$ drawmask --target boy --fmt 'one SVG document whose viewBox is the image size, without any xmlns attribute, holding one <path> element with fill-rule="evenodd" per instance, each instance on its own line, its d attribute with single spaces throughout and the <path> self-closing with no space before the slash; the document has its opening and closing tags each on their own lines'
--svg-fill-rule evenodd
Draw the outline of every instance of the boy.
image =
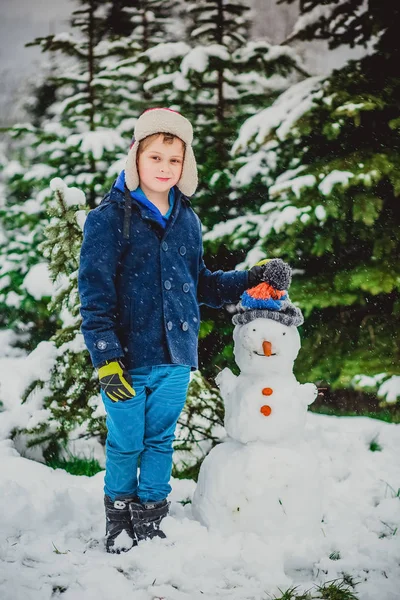
<svg viewBox="0 0 400 600">
<path fill-rule="evenodd" d="M 82 330 L 94 367 L 98 369 L 102 397 L 107 415 L 106 468 L 105 480 L 106 548 L 108 552 L 126 551 L 143 539 L 165 536 L 160 527 L 161 520 L 168 514 L 174 431 L 185 401 L 191 370 L 197 369 L 197 346 L 200 321 L 199 304 L 203 303 L 216 308 L 238 300 L 244 290 L 261 282 L 264 267 L 256 266 L 248 271 L 210 272 L 204 264 L 200 220 L 192 209 L 188 197 L 194 194 L 197 184 L 197 169 L 192 147 L 193 132 L 190 122 L 179 113 L 165 108 L 146 110 L 138 119 L 126 166 L 99 207 L 90 212 L 85 225 L 79 272 L 79 289 L 81 300 Z"/>
</svg>

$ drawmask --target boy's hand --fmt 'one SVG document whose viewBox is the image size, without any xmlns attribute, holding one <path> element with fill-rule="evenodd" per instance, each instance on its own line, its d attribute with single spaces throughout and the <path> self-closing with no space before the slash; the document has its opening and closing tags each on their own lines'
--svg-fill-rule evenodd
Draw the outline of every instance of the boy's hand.
<svg viewBox="0 0 400 600">
<path fill-rule="evenodd" d="M 136 393 L 132 386 L 132 377 L 119 360 L 111 360 L 113 361 L 108 361 L 99 367 L 98 371 L 100 386 L 108 398 L 115 402 L 128 400 L 136 395 Z"/>
<path fill-rule="evenodd" d="M 248 272 L 249 280 L 248 278 L 249 283 L 249 287 L 255 287 L 263 281 L 263 277 L 265 266 L 271 259 L 263 259 L 254 265 Z"/>
</svg>

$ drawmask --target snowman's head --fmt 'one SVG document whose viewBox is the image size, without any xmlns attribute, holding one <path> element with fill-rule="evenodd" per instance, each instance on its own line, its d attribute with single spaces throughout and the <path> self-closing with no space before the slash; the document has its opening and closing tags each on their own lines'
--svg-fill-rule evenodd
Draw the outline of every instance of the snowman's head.
<svg viewBox="0 0 400 600">
<path fill-rule="evenodd" d="M 236 325 L 233 332 L 235 360 L 242 373 L 252 373 L 256 374 L 265 373 L 286 373 L 293 370 L 293 364 L 298 354 L 301 344 L 297 327 L 285 325 L 269 318 L 257 318 L 243 325 Z"/>
<path fill-rule="evenodd" d="M 242 372 L 252 373 L 269 372 L 291 372 L 300 347 L 300 340 L 297 328 L 304 320 L 300 309 L 291 303 L 287 290 L 291 284 L 291 267 L 280 259 L 273 259 L 268 261 L 261 261 L 264 266 L 261 283 L 245 291 L 242 295 L 237 307 L 237 312 L 232 319 L 234 325 L 235 359 Z"/>
</svg>

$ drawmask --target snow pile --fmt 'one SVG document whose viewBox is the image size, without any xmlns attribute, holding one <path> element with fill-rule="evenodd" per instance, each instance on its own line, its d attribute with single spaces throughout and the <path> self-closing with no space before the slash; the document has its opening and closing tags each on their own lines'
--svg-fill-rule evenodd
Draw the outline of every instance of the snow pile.
<svg viewBox="0 0 400 600">
<path fill-rule="evenodd" d="M 75 476 L 28 459 L 20 438 L 11 439 L 14 428 L 34 427 L 49 417 L 41 405 L 48 377 L 57 355 L 55 344 L 43 342 L 27 357 L 0 358 L 0 532 L 0 599 L 5 600 L 52 600 L 60 596 L 65 600 L 109 600 L 111 595 L 136 600 L 223 600 L 270 600 L 280 587 L 298 586 L 297 594 L 319 584 L 346 576 L 357 582 L 356 592 L 360 600 L 396 600 L 400 583 L 400 549 L 399 534 L 400 512 L 400 426 L 361 417 L 342 418 L 308 414 L 304 433 L 311 455 L 318 458 L 323 516 L 317 535 L 292 545 L 282 573 L 280 558 L 285 548 L 281 536 L 270 537 L 246 530 L 222 532 L 202 525 L 193 516 L 191 501 L 195 490 L 195 482 L 187 480 L 172 481 L 171 512 L 162 525 L 168 539 L 147 541 L 123 555 L 107 555 L 104 550 L 103 472 L 91 478 Z M 254 478 L 255 471 L 263 480 L 266 461 L 253 448 L 252 456 L 243 473 L 236 468 L 226 472 L 218 484 L 227 486 L 233 503 L 239 498 L 239 490 L 257 495 L 262 488 Z M 75 455 L 89 456 L 101 450 L 100 446 L 81 439 L 75 448 Z M 21 403 L 22 392 L 36 379 L 44 381 L 44 388 Z M 306 484 L 302 498 L 311 493 L 319 504 L 320 498 Z M 70 348 L 79 351 L 81 340 L 77 340 Z M 274 411 L 273 398 L 269 393 L 267 400 Z M 397 389 L 398 379 L 387 386 Z M 89 402 L 96 404 L 99 398 L 91 398 Z M 279 475 L 279 468 L 268 473 Z"/>
<path fill-rule="evenodd" d="M 104 522 L 101 473 L 92 478 L 72 476 L 61 470 L 54 470 L 19 456 L 10 441 L 0 442 L 0 572 L 0 597 L 4 600 L 48 600 L 59 596 L 66 600 L 108 600 L 112 597 L 146 600 L 162 598 L 170 600 L 255 600 L 268 600 L 274 588 L 268 582 L 273 574 L 271 567 L 275 550 L 279 550 L 278 541 L 271 546 L 253 534 L 222 535 L 206 529 L 193 519 L 190 504 L 186 504 L 193 494 L 195 485 L 192 481 L 173 481 L 171 514 L 162 525 L 169 539 L 145 542 L 125 555 L 107 555 L 103 548 Z M 322 474 L 326 498 L 325 516 L 323 526 L 324 544 L 319 558 L 313 567 L 303 548 L 298 548 L 300 554 L 293 563 L 289 576 L 300 592 L 322 582 L 342 577 L 344 573 L 359 581 L 356 592 L 361 600 L 395 600 L 398 596 L 400 577 L 400 549 L 398 527 L 400 520 L 400 504 L 398 494 L 400 471 L 398 460 L 400 449 L 399 427 L 364 418 L 343 418 L 309 415 L 306 436 L 323 467 Z M 372 453 L 368 447 L 373 439 L 378 439 L 382 451 Z M 270 556 L 270 562 L 261 561 Z"/>
<path fill-rule="evenodd" d="M 5 410 L 1 413 L 0 424 L 0 440 L 9 437 L 15 428 L 25 428 L 34 427 L 48 418 L 48 412 L 43 407 L 42 403 L 45 387 L 35 394 L 31 394 L 26 402 L 21 403 L 21 398 L 28 387 L 37 380 L 47 383 L 50 373 L 57 355 L 57 350 L 53 342 L 42 342 L 26 357 L 7 357 L 0 360 L 0 400 Z"/>
</svg>

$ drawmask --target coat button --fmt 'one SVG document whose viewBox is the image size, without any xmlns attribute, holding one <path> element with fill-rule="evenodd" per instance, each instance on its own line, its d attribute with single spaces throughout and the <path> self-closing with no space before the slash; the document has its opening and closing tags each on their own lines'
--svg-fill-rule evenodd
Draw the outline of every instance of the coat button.
<svg viewBox="0 0 400 600">
<path fill-rule="evenodd" d="M 186 248 L 183 244 L 179 249 L 179 253 L 183 256 L 186 254 Z"/>
<path fill-rule="evenodd" d="M 166 290 L 170 290 L 171 288 L 171 282 L 168 280 L 167 280 L 164 282 L 164 286 Z"/>
<path fill-rule="evenodd" d="M 108 345 L 106 341 L 104 340 L 98 340 L 96 344 L 97 349 L 98 349 L 102 351 L 106 350 L 106 349 Z"/>
<path fill-rule="evenodd" d="M 162 242 L 161 246 L 163 251 L 167 251 L 168 250 L 168 246 L 167 242 L 163 241 L 165 242 Z"/>
<path fill-rule="evenodd" d="M 171 331 L 173 326 L 173 325 L 172 321 L 168 321 L 167 326 L 168 330 Z"/>
<path fill-rule="evenodd" d="M 188 323 L 186 321 L 182 323 L 181 327 L 183 331 L 187 331 L 189 326 L 188 327 Z"/>
<path fill-rule="evenodd" d="M 182 287 L 183 291 L 183 292 L 187 293 L 189 291 L 190 287 L 188 283 L 184 283 Z"/>
</svg>

